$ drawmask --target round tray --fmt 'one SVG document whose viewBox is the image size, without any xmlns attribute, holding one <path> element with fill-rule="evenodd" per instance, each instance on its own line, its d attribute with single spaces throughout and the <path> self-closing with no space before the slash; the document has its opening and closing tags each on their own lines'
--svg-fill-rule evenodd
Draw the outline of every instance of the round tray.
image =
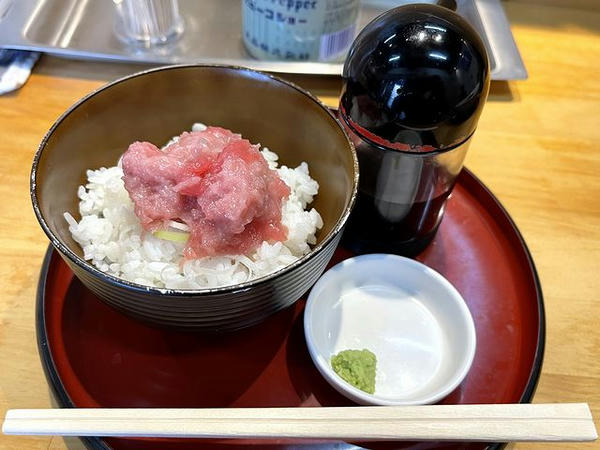
<svg viewBox="0 0 600 450">
<path fill-rule="evenodd" d="M 42 268 L 37 297 L 37 337 L 43 366 L 53 393 L 61 407 L 195 407 L 346 406 L 352 404 L 331 388 L 314 367 L 305 344 L 302 320 L 304 300 L 276 314 L 262 324 L 236 333 L 214 336 L 154 328 L 121 315 L 99 300 L 78 281 L 57 253 L 50 246 Z M 434 241 L 417 259 L 443 274 L 464 297 L 474 318 L 477 334 L 477 350 L 471 370 L 462 384 L 440 403 L 506 403 L 529 402 L 534 392 L 542 365 L 545 322 L 542 294 L 533 262 L 521 235 L 505 210 L 485 186 L 468 170 L 463 169 L 448 205 L 444 219 Z M 284 448 L 288 447 L 345 448 L 344 443 L 280 440 L 215 440 L 124 438 L 84 438 L 84 442 L 89 448 L 142 449 L 235 448 L 242 445 L 252 445 L 256 448 Z M 421 443 L 402 442 L 382 445 L 395 448 L 443 448 L 480 449 L 501 444 Z M 339 247 L 330 265 L 353 255 Z"/>
</svg>

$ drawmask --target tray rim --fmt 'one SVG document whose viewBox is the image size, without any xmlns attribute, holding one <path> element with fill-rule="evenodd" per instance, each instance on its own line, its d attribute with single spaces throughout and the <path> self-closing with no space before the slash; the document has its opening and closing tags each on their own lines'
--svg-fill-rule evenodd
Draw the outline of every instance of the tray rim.
<svg viewBox="0 0 600 450">
<path fill-rule="evenodd" d="M 466 179 L 466 184 L 474 183 L 484 192 L 500 212 L 502 218 L 508 222 L 524 253 L 534 282 L 539 321 L 538 328 L 538 340 L 533 363 L 525 389 L 518 403 L 530 403 L 534 395 L 538 384 L 542 369 L 545 350 L 546 332 L 546 317 L 542 290 L 540 280 L 530 251 L 518 227 L 508 212 L 497 198 L 485 184 L 468 168 L 464 167 L 458 177 Z M 50 264 L 54 258 L 60 257 L 60 253 L 49 243 L 42 264 L 36 292 L 35 315 L 35 329 L 37 345 L 43 371 L 55 400 L 61 408 L 76 408 L 75 403 L 71 399 L 63 384 L 51 354 L 46 326 L 45 313 L 45 288 L 48 279 Z M 100 437 L 79 437 L 87 449 L 98 450 L 114 450 Z M 493 443 L 487 446 L 487 450 L 497 450 L 505 448 L 508 443 Z"/>
</svg>

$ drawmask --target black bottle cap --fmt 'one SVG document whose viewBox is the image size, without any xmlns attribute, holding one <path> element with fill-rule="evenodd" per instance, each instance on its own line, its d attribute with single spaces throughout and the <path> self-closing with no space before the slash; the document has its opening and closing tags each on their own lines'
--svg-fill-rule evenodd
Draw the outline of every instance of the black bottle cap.
<svg viewBox="0 0 600 450">
<path fill-rule="evenodd" d="M 461 16 L 441 6 L 419 4 L 399 7 L 384 13 L 366 26 L 354 42 L 345 63 L 343 74 L 344 84 L 339 109 L 344 120 L 359 136 L 379 146 L 407 151 L 430 151 L 450 148 L 464 142 L 474 132 L 489 90 L 489 62 L 483 42 L 476 31 Z"/>
</svg>

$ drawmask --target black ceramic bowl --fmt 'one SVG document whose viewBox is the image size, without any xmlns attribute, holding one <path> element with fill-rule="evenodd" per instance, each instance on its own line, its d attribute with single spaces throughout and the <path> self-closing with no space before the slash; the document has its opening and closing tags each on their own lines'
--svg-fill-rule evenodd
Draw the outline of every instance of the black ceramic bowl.
<svg viewBox="0 0 600 450">
<path fill-rule="evenodd" d="M 31 195 L 35 214 L 51 242 L 82 282 L 108 304 L 129 315 L 151 323 L 177 328 L 222 331 L 238 329 L 258 323 L 275 312 L 295 302 L 319 277 L 333 254 L 355 199 L 358 177 L 358 166 L 353 146 L 333 115 L 315 98 L 296 86 L 272 76 L 247 69 L 223 66 L 187 65 L 160 68 L 139 73 L 110 83 L 82 99 L 61 116 L 43 139 L 34 159 L 31 176 Z M 139 140 L 161 143 L 189 128 L 195 122 L 218 125 L 240 133 L 252 142 L 258 142 L 276 151 L 282 164 L 294 167 L 304 160 L 308 163 L 312 177 L 318 181 L 321 190 L 312 205 L 322 214 L 324 225 L 311 252 L 285 268 L 254 281 L 227 287 L 196 290 L 161 289 L 139 285 L 105 274 L 83 259 L 82 249 L 72 238 L 62 213 L 68 211 L 78 219 L 77 187 L 85 182 L 85 170 L 113 165 L 132 141 Z"/>
</svg>

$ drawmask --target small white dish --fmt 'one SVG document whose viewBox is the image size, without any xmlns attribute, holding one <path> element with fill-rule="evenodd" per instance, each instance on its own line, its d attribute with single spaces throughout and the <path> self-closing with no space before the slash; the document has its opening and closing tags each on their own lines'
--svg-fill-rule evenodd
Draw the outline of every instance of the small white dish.
<svg viewBox="0 0 600 450">
<path fill-rule="evenodd" d="M 458 386 L 469 371 L 475 354 L 476 338 L 474 322 L 467 306 L 460 294 L 441 274 L 416 261 L 395 255 L 383 254 L 370 254 L 347 259 L 330 269 L 319 279 L 310 292 L 304 314 L 304 329 L 309 352 L 317 368 L 330 384 L 343 395 L 360 404 L 391 405 L 410 405 L 434 403 L 446 396 Z M 351 385 L 338 376 L 331 367 L 330 357 L 346 349 L 368 349 L 376 355 L 377 361 L 375 393 L 369 394 Z"/>
</svg>

